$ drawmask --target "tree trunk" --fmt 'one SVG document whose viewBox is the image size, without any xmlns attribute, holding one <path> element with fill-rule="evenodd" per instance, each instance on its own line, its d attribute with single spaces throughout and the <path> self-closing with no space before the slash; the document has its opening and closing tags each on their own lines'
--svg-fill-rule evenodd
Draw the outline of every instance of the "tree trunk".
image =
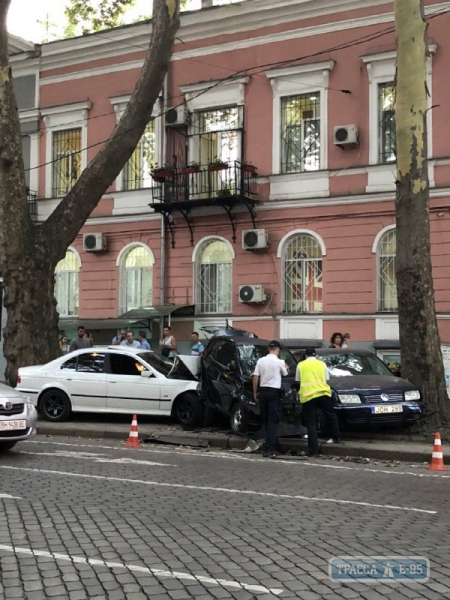
<svg viewBox="0 0 450 600">
<path fill-rule="evenodd" d="M 396 210 L 397 232 L 396 267 L 400 337 L 402 357 L 402 375 L 418 386 L 422 393 L 427 412 L 424 422 L 427 431 L 450 426 L 450 405 L 448 399 L 436 316 L 430 252 L 429 195 L 426 118 L 427 110 L 426 65 L 427 56 L 426 27 L 422 0 L 396 0 L 395 7 L 398 46 L 397 63 L 396 125 L 397 145 L 397 181 Z"/>
<path fill-rule="evenodd" d="M 4 348 L 8 358 L 5 376 L 7 381 L 15 382 L 18 368 L 22 366 L 45 362 L 50 358 L 55 358 L 59 356 L 58 333 L 58 316 L 54 294 L 54 261 L 40 259 L 29 255 L 19 270 L 8 268 L 4 274 L 5 293 L 4 304 L 8 315 L 7 324 L 4 330 Z M 30 277 L 30 272 L 37 273 L 36 277 Z"/>
<path fill-rule="evenodd" d="M 45 223 L 35 226 L 29 215 L 21 145 L 20 125 L 9 61 L 7 42 L 6 17 L 11 0 L 0 0 L 0 274 L 4 277 L 5 305 L 7 316 L 3 349 L 7 361 L 6 382 L 15 386 L 18 367 L 47 362 L 58 356 L 58 318 L 54 293 L 54 272 L 57 265 L 108 188 L 117 177 L 135 149 L 150 118 L 169 66 L 174 39 L 179 26 L 180 0 L 154 0 L 151 39 L 147 55 L 133 94 L 123 115 L 108 140 L 83 172 L 71 191 L 61 201 Z"/>
</svg>

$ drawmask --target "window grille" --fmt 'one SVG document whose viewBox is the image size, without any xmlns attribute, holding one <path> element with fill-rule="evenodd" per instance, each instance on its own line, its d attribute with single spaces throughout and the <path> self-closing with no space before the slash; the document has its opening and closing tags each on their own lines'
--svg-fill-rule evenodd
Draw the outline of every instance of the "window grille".
<svg viewBox="0 0 450 600">
<path fill-rule="evenodd" d="M 217 240 L 208 243 L 203 249 L 200 256 L 198 268 L 198 308 L 200 313 L 226 313 L 231 312 L 232 270 L 232 254 L 227 244 L 221 241 Z"/>
<path fill-rule="evenodd" d="M 396 90 L 393 83 L 379 84 L 379 119 L 380 163 L 391 163 L 396 161 L 396 132 L 395 109 Z"/>
<path fill-rule="evenodd" d="M 378 283 L 378 310 L 381 312 L 396 312 L 398 308 L 397 293 L 397 285 L 395 269 L 396 241 L 396 232 L 394 229 L 386 232 L 379 241 L 377 257 Z"/>
<path fill-rule="evenodd" d="M 68 250 L 65 257 L 57 265 L 55 271 L 55 297 L 57 301 L 57 309 L 61 317 L 78 316 L 79 312 L 79 271 L 80 267 L 78 258 L 73 251 Z"/>
<path fill-rule="evenodd" d="M 226 162 L 233 162 L 240 159 L 241 154 L 242 134 L 243 108 L 235 106 L 192 113 L 189 131 L 189 136 L 194 142 L 192 149 L 194 155 L 192 158 L 199 162 L 201 165 L 205 165 L 217 158 L 221 159 Z"/>
<path fill-rule="evenodd" d="M 123 190 L 133 190 L 147 188 L 153 186 L 153 180 L 151 176 L 151 171 L 155 164 L 156 146 L 155 121 L 152 119 L 148 124 L 138 144 L 131 157 L 124 168 L 123 177 Z"/>
<path fill-rule="evenodd" d="M 122 259 L 121 268 L 121 292 L 120 313 L 123 314 L 133 309 L 140 308 L 144 306 L 151 306 L 153 301 L 152 297 L 153 291 L 153 260 L 151 255 L 146 248 L 140 246 L 136 246 L 131 248 Z"/>
<path fill-rule="evenodd" d="M 283 276 L 283 313 L 318 313 L 323 311 L 322 259 L 322 252 L 318 241 L 310 235 L 300 235 L 293 238 L 287 246 L 284 253 Z"/>
<path fill-rule="evenodd" d="M 282 117 L 281 122 L 282 126 L 281 135 L 281 173 L 291 173 L 305 171 L 314 171 L 320 169 L 320 92 L 313 93 L 286 97 L 282 98 L 281 105 Z"/>
<path fill-rule="evenodd" d="M 81 128 L 65 130 L 53 133 L 53 168 L 52 191 L 53 197 L 60 197 L 66 195 L 72 188 L 78 179 L 81 173 Z"/>
</svg>

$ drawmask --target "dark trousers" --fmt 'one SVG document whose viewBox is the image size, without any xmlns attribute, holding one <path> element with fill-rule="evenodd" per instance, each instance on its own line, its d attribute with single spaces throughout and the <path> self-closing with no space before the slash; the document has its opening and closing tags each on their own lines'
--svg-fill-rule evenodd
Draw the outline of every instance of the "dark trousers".
<svg viewBox="0 0 450 600">
<path fill-rule="evenodd" d="M 265 452 L 274 452 L 277 436 L 278 424 L 281 420 L 282 410 L 280 394 L 280 390 L 274 388 L 262 387 L 259 390 L 259 395 L 261 422 L 266 431 L 266 440 L 262 450 Z"/>
<path fill-rule="evenodd" d="M 332 437 L 335 439 L 340 439 L 340 433 L 337 417 L 333 406 L 333 402 L 331 397 L 324 395 L 308 401 L 302 404 L 302 416 L 303 422 L 308 431 L 308 440 L 309 452 L 313 454 L 318 454 L 320 449 L 318 440 L 317 427 L 318 413 L 320 408 L 323 411 L 330 427 Z"/>
</svg>

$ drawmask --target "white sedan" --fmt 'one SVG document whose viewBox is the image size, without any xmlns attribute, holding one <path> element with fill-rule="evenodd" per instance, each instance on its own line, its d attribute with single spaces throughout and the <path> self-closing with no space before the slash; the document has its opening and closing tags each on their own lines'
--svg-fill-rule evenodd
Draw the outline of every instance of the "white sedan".
<svg viewBox="0 0 450 600">
<path fill-rule="evenodd" d="M 66 421 L 73 412 L 173 416 L 185 425 L 195 425 L 201 422 L 203 415 L 203 406 L 199 394 L 199 385 L 195 370 L 198 364 L 196 357 L 176 357 L 175 363 L 151 351 L 120 346 L 101 347 L 78 350 L 43 365 L 19 368 L 17 390 L 30 397 L 32 404 L 36 406 L 41 417 L 49 421 Z"/>
<path fill-rule="evenodd" d="M 36 431 L 35 426 L 37 418 L 36 409 L 23 394 L 12 388 L 0 383 L 0 452 L 12 449 L 18 441 L 26 440 L 35 435 Z"/>
</svg>

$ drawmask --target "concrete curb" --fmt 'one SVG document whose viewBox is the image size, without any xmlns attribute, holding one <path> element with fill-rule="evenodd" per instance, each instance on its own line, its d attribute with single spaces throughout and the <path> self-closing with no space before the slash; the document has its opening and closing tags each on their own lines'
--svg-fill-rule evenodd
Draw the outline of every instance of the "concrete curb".
<svg viewBox="0 0 450 600">
<path fill-rule="evenodd" d="M 432 445 L 415 442 L 392 441 L 389 438 L 385 440 L 371 440 L 351 439 L 345 440 L 343 444 L 322 444 L 322 453 L 327 456 L 367 458 L 376 460 L 414 462 L 429 462 L 431 458 Z M 222 432 L 191 432 L 170 428 L 166 431 L 155 430 L 151 425 L 139 426 L 139 439 L 150 444 L 170 444 L 176 446 L 191 446 L 203 448 L 207 447 L 220 449 L 243 450 L 247 445 L 249 438 Z M 66 436 L 80 438 L 121 440 L 125 442 L 128 436 L 128 427 L 123 424 L 110 424 L 112 425 L 85 423 L 76 424 L 70 423 L 37 423 L 37 434 L 43 436 Z M 307 440 L 295 438 L 279 438 L 277 448 L 283 455 L 295 450 L 296 452 L 307 451 Z M 450 464 L 450 456 L 446 457 L 444 448 L 444 459 L 446 464 Z"/>
</svg>

